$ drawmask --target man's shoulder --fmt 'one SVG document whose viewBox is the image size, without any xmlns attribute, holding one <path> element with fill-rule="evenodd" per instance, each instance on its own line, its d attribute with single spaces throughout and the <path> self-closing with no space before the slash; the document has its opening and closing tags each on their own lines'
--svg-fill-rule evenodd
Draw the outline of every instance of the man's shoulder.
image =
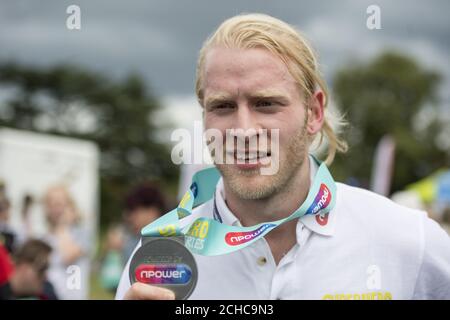
<svg viewBox="0 0 450 320">
<path fill-rule="evenodd" d="M 420 210 L 409 208 L 396 203 L 390 199 L 386 197 L 365 189 L 351 186 L 341 183 L 337 183 L 337 190 L 338 200 L 342 206 L 362 212 L 369 217 L 379 219 L 390 218 L 397 218 L 419 220 L 423 219 L 424 215 L 426 216 L 425 212 Z"/>
<path fill-rule="evenodd" d="M 350 221 L 353 222 L 356 227 L 365 229 L 370 232 L 374 232 L 382 235 L 388 239 L 390 238 L 398 240 L 402 238 L 419 240 L 423 235 L 423 228 L 424 222 L 427 218 L 426 212 L 410 208 L 400 205 L 385 197 L 370 191 L 340 183 L 337 183 L 337 206 L 341 214 Z"/>
</svg>

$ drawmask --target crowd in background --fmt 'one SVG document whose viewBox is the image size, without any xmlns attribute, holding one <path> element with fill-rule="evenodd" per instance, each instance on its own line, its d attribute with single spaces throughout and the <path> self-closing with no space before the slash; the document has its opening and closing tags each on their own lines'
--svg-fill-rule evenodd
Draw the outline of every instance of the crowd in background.
<svg viewBox="0 0 450 320">
<path fill-rule="evenodd" d="M 96 246 L 96 239 L 90 238 L 76 204 L 67 187 L 63 185 L 50 186 L 43 194 L 41 201 L 45 218 L 47 232 L 42 236 L 35 236 L 33 225 L 28 218 L 28 210 L 34 200 L 29 197 L 25 197 L 22 209 L 22 226 L 18 229 L 11 226 L 11 204 L 8 198 L 6 185 L 1 182 L 0 189 L 0 299 L 88 299 L 89 275 L 78 280 L 82 284 L 70 283 L 71 274 L 68 270 L 70 266 L 75 266 L 81 270 L 89 270 Z M 100 246 L 101 254 L 99 269 L 100 283 L 103 288 L 113 293 L 117 288 L 123 268 L 140 239 L 140 230 L 146 225 L 161 216 L 167 210 L 164 196 L 156 186 L 148 182 L 143 182 L 131 188 L 124 200 L 123 209 L 123 220 L 109 227 L 104 238 L 104 243 Z"/>
</svg>

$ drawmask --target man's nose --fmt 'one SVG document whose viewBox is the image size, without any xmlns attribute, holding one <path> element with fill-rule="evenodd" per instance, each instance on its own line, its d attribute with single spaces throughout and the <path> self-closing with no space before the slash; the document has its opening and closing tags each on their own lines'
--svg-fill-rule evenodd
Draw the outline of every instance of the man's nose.
<svg viewBox="0 0 450 320">
<path fill-rule="evenodd" d="M 245 146 L 248 147 L 256 148 L 255 143 L 256 145 L 257 141 L 261 127 L 257 120 L 256 115 L 252 112 L 251 108 L 246 105 L 239 105 L 235 114 L 235 119 L 233 119 L 233 129 L 231 135 L 239 142 L 244 143 Z"/>
<path fill-rule="evenodd" d="M 236 118 L 234 120 L 234 126 L 233 124 L 234 129 L 241 129 L 245 131 L 255 129 L 253 130 L 257 130 L 259 129 L 255 116 L 249 106 L 243 104 L 238 106 L 236 114 Z"/>
</svg>

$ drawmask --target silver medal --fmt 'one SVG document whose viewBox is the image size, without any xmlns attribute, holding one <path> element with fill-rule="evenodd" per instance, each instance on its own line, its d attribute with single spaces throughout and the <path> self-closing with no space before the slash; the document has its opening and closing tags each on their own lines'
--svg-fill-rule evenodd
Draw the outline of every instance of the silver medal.
<svg viewBox="0 0 450 320">
<path fill-rule="evenodd" d="M 184 245 L 184 241 L 182 237 L 158 238 L 142 237 L 142 245 L 133 256 L 130 264 L 129 275 L 131 283 L 140 282 L 166 288 L 172 290 L 175 294 L 176 299 L 185 300 L 191 295 L 196 285 L 198 277 L 198 272 L 196 263 L 193 255 Z"/>
</svg>

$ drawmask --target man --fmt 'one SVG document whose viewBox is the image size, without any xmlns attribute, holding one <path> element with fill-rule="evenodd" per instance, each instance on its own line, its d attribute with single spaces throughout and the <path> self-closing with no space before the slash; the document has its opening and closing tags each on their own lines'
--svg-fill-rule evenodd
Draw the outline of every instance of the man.
<svg viewBox="0 0 450 320">
<path fill-rule="evenodd" d="M 346 145 L 334 132 L 336 127 L 326 109 L 327 93 L 324 82 L 319 74 L 314 53 L 303 37 L 286 23 L 266 15 L 253 14 L 233 17 L 222 24 L 201 49 L 197 71 L 197 95 L 202 108 L 205 129 L 217 128 L 229 139 L 246 141 L 245 164 L 216 164 L 222 177 L 215 190 L 215 198 L 194 209 L 194 214 L 180 221 L 185 224 L 197 217 L 213 218 L 214 202 L 217 208 L 216 214 L 224 225 L 251 226 L 288 217 L 302 205 L 306 198 L 318 168 L 316 162 L 307 154 L 315 138 L 325 137 L 328 141 L 327 163 L 331 163 L 336 151 L 345 151 Z M 450 298 L 450 240 L 446 233 L 423 212 L 407 209 L 371 192 L 337 183 L 335 207 L 326 215 L 306 215 L 283 224 L 244 249 L 223 255 L 213 256 L 195 255 L 199 273 L 198 282 L 191 299 L 411 299 Z M 139 283 L 130 286 L 127 266 L 123 274 L 116 299 L 170 299 L 175 297 L 170 290 Z M 259 133 L 265 130 L 279 129 L 279 151 L 275 154 L 272 149 L 255 150 L 248 148 L 249 135 L 228 136 L 225 131 L 230 128 Z M 260 175 L 260 168 L 275 161 L 279 161 L 279 170 L 273 175 Z M 242 150 L 230 150 L 236 159 Z M 257 157 L 257 165 L 246 161 Z"/>
<path fill-rule="evenodd" d="M 15 255 L 13 272 L 11 272 L 7 282 L 3 282 L 0 286 L 0 299 L 46 299 L 53 298 L 53 290 L 51 286 L 47 281 L 46 274 L 49 264 L 49 259 L 51 251 L 51 247 L 44 242 L 39 240 L 27 240 Z M 52 294 L 52 298 L 47 295 L 48 291 Z"/>
</svg>

